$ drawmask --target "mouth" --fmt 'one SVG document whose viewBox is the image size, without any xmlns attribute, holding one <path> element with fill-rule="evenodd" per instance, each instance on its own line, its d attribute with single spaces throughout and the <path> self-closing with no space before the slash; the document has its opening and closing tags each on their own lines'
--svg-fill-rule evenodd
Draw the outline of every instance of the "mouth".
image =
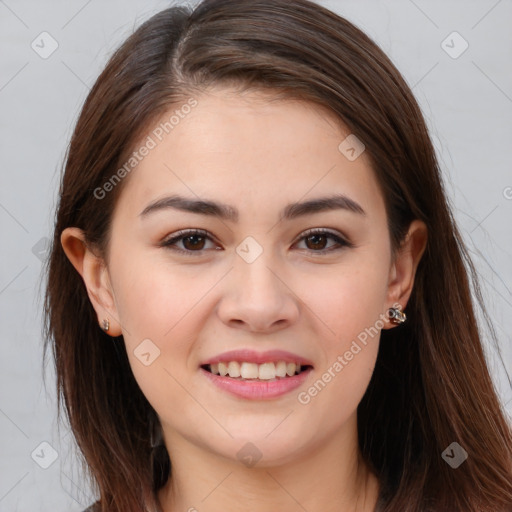
<svg viewBox="0 0 512 512">
<path fill-rule="evenodd" d="M 215 376 L 226 377 L 237 381 L 270 382 L 289 379 L 308 371 L 312 369 L 312 365 L 303 365 L 298 362 L 274 361 L 265 362 L 260 364 L 242 361 L 220 361 L 222 362 L 201 365 L 202 369 Z"/>
</svg>

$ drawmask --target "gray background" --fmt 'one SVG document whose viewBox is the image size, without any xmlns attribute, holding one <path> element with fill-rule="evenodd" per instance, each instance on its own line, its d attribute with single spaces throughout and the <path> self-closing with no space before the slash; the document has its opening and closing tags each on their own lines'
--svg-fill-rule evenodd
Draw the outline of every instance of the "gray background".
<svg viewBox="0 0 512 512">
<path fill-rule="evenodd" d="M 0 366 L 0 512 L 25 511 L 80 511 L 93 500 L 80 475 L 67 428 L 57 429 L 53 371 L 47 368 L 48 390 L 43 386 L 41 362 L 41 304 L 39 286 L 46 238 L 50 234 L 60 169 L 74 122 L 88 91 L 113 50 L 139 23 L 171 3 L 162 1 L 80 0 L 0 0 L 0 136 L 1 152 L 0 225 L 1 229 L 0 308 L 1 349 Z M 512 174 L 511 169 L 512 115 L 512 0 L 447 1 L 443 0 L 350 1 L 333 0 L 321 2 L 360 26 L 384 48 L 413 88 L 427 119 L 440 158 L 454 214 L 477 265 L 508 372 L 512 376 L 512 264 Z M 507 413 L 512 416 L 512 390 L 503 365 L 492 346 L 488 351 L 491 370 Z M 57 50 L 45 60 L 30 47 L 33 41 L 41 47 L 41 32 L 47 31 L 58 44 Z M 52 448 L 59 457 L 46 469 L 40 467 L 51 463 Z M 466 40 L 470 47 L 458 57 Z M 44 49 L 50 49 L 50 40 L 45 38 Z M 463 37 L 450 36 L 455 30 Z"/>
</svg>

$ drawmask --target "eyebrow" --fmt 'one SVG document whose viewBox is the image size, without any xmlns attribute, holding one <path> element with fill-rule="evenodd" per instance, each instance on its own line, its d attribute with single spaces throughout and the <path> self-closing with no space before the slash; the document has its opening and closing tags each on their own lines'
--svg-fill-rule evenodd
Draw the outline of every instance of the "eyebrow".
<svg viewBox="0 0 512 512">
<path fill-rule="evenodd" d="M 139 216 L 145 217 L 152 213 L 168 209 L 173 209 L 203 215 L 211 216 L 228 221 L 237 222 L 239 217 L 239 213 L 237 209 L 229 205 L 208 200 L 198 200 L 177 195 L 173 195 L 155 201 L 146 206 Z M 279 220 L 291 220 L 303 216 L 315 213 L 339 209 L 345 210 L 362 215 L 366 215 L 366 213 L 360 204 L 343 194 L 336 194 L 331 196 L 314 199 L 308 201 L 292 203 L 288 204 L 280 213 Z"/>
</svg>

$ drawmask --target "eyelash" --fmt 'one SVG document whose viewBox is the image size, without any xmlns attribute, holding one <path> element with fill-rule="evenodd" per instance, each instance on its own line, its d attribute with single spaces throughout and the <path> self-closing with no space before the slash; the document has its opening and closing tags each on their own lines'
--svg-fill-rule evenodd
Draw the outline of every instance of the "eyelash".
<svg viewBox="0 0 512 512">
<path fill-rule="evenodd" d="M 161 246 L 186 255 L 189 256 L 197 256 L 202 254 L 206 249 L 201 249 L 196 251 L 180 249 L 175 244 L 182 239 L 196 235 L 208 239 L 215 242 L 215 239 L 207 231 L 196 229 L 192 229 L 190 230 L 183 230 L 178 232 L 173 236 L 165 240 L 160 244 Z M 313 234 L 325 235 L 334 240 L 338 245 L 338 247 L 325 249 L 316 251 L 311 249 L 307 250 L 316 255 L 322 255 L 345 248 L 353 248 L 354 244 L 343 238 L 337 234 L 328 230 L 321 228 L 313 228 L 303 233 L 302 235 L 294 244 L 302 241 Z"/>
</svg>

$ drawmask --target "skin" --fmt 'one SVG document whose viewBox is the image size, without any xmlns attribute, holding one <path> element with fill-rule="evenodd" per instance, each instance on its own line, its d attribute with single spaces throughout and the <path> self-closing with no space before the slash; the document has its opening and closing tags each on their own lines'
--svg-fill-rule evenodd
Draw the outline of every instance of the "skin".
<svg viewBox="0 0 512 512">
<path fill-rule="evenodd" d="M 416 268 L 426 245 L 426 226 L 414 220 L 401 250 L 392 258 L 383 196 L 365 153 L 351 162 L 337 148 L 349 133 L 330 112 L 312 103 L 290 100 L 270 101 L 269 92 L 241 92 L 217 88 L 195 97 L 199 104 L 147 155 L 126 180 L 114 213 L 107 258 L 86 247 L 81 230 L 69 227 L 62 234 L 62 247 L 84 280 L 100 323 L 108 317 L 112 336 L 123 335 L 135 379 L 160 417 L 174 475 L 158 495 L 164 512 L 237 510 L 242 502 L 252 511 L 373 511 L 378 496 L 378 481 L 360 457 L 357 438 L 357 408 L 369 383 L 377 357 L 380 332 L 306 405 L 296 398 L 327 371 L 365 328 L 372 327 L 395 302 L 405 307 L 412 290 Z M 300 389 L 272 400 L 243 400 L 215 388 L 198 368 L 206 358 L 237 348 L 288 350 L 312 361 L 314 369 Z M 167 208 L 143 216 L 139 215 L 151 202 L 173 194 L 230 204 L 240 212 L 238 222 Z M 364 215 L 339 208 L 279 222 L 279 213 L 287 204 L 335 194 L 344 194 L 364 208 Z M 198 254 L 184 255 L 159 244 L 181 229 L 206 229 L 215 239 L 205 241 Z M 252 236 L 264 251 L 253 263 L 247 263 L 235 250 L 247 236 Z M 150 366 L 143 365 L 133 352 L 148 337 L 160 349 L 160 355 Z M 329 228 L 354 245 L 339 247 L 334 239 L 303 239 L 303 233 L 310 228 Z M 254 467 L 246 467 L 236 455 L 247 442 L 256 446 L 262 457 Z M 197 247 L 182 240 L 176 244 L 182 249 Z M 329 247 L 339 248 L 322 255 L 314 252 Z M 383 328 L 397 327 L 387 321 Z"/>
</svg>

